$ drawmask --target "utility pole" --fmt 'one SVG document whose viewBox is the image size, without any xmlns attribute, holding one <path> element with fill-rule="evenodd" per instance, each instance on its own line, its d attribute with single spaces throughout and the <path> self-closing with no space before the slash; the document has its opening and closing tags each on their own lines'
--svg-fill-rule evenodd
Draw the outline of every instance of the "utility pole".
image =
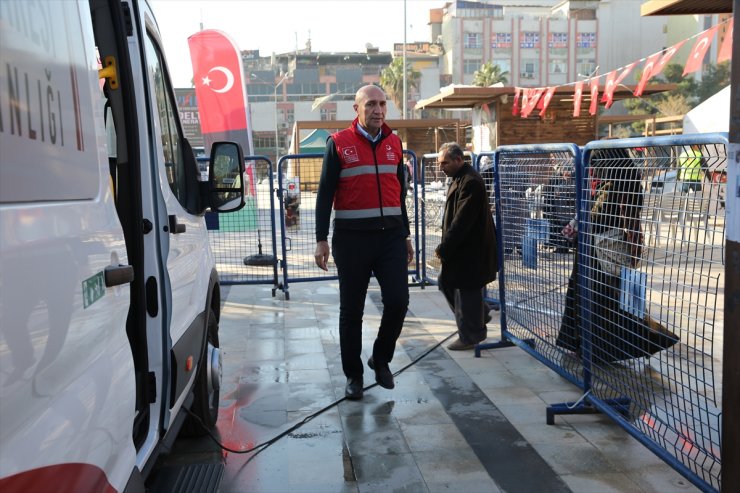
<svg viewBox="0 0 740 493">
<path fill-rule="evenodd" d="M 737 418 L 740 404 L 740 361 L 737 357 L 737 352 L 740 347 L 740 262 L 740 62 L 740 36 L 735 36 L 733 29 L 732 50 L 729 137 L 729 147 L 727 155 L 726 211 L 725 218 L 726 237 L 725 298 L 724 307 L 725 313 L 723 358 L 722 425 L 722 451 L 721 488 L 723 492 L 740 491 L 740 446 L 740 422 Z M 736 25 L 740 19 L 740 0 L 733 0 L 733 21 Z"/>
</svg>

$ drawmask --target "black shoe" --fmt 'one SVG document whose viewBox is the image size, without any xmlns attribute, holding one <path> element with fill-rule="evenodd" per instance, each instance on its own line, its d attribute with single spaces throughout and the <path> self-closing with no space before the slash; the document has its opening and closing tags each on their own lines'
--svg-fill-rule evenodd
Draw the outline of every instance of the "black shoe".
<svg viewBox="0 0 740 493">
<path fill-rule="evenodd" d="M 382 364 L 375 365 L 373 357 L 370 357 L 368 361 L 368 366 L 375 371 L 376 381 L 379 385 L 387 389 L 393 389 L 395 385 L 394 384 L 393 376 L 387 364 L 381 365 Z"/>
<path fill-rule="evenodd" d="M 345 391 L 345 395 L 347 399 L 354 400 L 358 400 L 362 399 L 363 395 L 363 381 L 362 377 L 348 377 L 346 386 Z"/>
</svg>

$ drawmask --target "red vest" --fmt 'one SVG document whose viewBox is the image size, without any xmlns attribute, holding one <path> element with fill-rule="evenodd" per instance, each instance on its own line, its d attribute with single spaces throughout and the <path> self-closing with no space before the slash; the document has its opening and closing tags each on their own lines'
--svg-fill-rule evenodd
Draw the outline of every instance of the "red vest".
<svg viewBox="0 0 740 493">
<path fill-rule="evenodd" d="M 356 118 L 350 127 L 332 135 L 340 161 L 340 177 L 334 198 L 335 221 L 397 216 L 402 217 L 401 201 L 401 184 L 398 178 L 398 166 L 402 159 L 402 145 L 400 140 L 385 123 L 381 129 L 382 137 L 375 145 L 357 130 L 358 121 Z"/>
</svg>

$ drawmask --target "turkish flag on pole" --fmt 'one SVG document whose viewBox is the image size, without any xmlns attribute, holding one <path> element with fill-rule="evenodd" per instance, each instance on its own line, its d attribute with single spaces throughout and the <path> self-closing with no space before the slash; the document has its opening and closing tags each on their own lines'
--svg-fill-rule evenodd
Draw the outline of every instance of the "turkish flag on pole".
<svg viewBox="0 0 740 493">
<path fill-rule="evenodd" d="M 700 69 L 705 55 L 714 37 L 718 27 L 717 24 L 702 33 L 697 39 L 690 53 L 683 71 L 683 76 L 696 71 Z"/>
<path fill-rule="evenodd" d="M 664 68 L 675 54 L 683 45 L 687 40 L 682 40 L 669 48 L 664 52 L 659 62 L 656 63 L 652 72 L 651 77 L 657 76 L 661 73 Z"/>
<path fill-rule="evenodd" d="M 654 70 L 657 63 L 662 54 L 663 53 L 659 52 L 654 54 L 647 58 L 645 65 L 643 69 L 642 75 L 634 94 L 637 97 L 641 96 L 647 83 L 652 76 Z"/>
<path fill-rule="evenodd" d="M 573 117 L 579 117 L 580 113 L 582 97 L 584 81 L 578 81 L 575 86 L 574 99 L 574 104 Z"/>
<path fill-rule="evenodd" d="M 601 102 L 606 103 L 605 108 L 610 108 L 613 103 L 613 95 L 615 90 L 624 79 L 632 70 L 636 62 L 633 62 L 625 67 L 617 77 L 616 70 L 611 72 L 607 76 L 606 87 Z"/>
<path fill-rule="evenodd" d="M 557 86 L 552 87 L 548 87 L 544 93 L 543 97 L 541 99 L 541 109 L 539 115 L 541 118 L 545 113 L 550 103 L 555 91 Z"/>
<path fill-rule="evenodd" d="M 225 33 L 215 30 L 203 30 L 189 37 L 188 41 L 191 57 L 196 95 L 202 130 L 208 153 L 212 143 L 220 140 L 235 141 L 241 144 L 244 154 L 250 156 L 253 152 L 251 130 L 248 120 L 246 88 L 243 81 L 242 61 L 238 47 Z"/>
<path fill-rule="evenodd" d="M 513 117 L 519 115 L 519 102 L 521 91 L 522 93 L 522 88 L 518 87 L 515 87 L 515 94 L 513 102 L 512 113 Z"/>
<path fill-rule="evenodd" d="M 590 91 L 591 101 L 589 111 L 589 115 L 596 115 L 598 108 L 598 84 L 599 76 L 594 78 L 590 79 Z"/>
<path fill-rule="evenodd" d="M 717 59 L 717 63 L 721 63 L 728 60 L 732 59 L 732 42 L 734 27 L 734 19 L 730 19 L 726 33 L 719 52 Z"/>
</svg>

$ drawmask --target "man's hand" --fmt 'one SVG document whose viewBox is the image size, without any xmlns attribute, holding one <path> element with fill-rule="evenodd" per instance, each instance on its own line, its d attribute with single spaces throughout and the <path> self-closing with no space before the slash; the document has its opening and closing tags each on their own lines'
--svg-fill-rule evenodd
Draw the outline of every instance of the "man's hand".
<svg viewBox="0 0 740 493">
<path fill-rule="evenodd" d="M 412 262 L 414 258 L 414 248 L 413 243 L 411 238 L 407 238 L 406 242 L 407 250 L 407 263 L 409 266 Z"/>
<path fill-rule="evenodd" d="M 314 256 L 316 265 L 324 271 L 328 271 L 327 264 L 330 252 L 328 241 L 318 241 L 317 244 Z"/>
</svg>

